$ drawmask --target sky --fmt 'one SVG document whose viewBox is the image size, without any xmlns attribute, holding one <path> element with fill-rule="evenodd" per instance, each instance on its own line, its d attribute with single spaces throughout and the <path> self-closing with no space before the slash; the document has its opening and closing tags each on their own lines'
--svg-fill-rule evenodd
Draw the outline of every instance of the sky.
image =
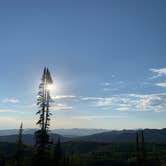
<svg viewBox="0 0 166 166">
<path fill-rule="evenodd" d="M 36 98 L 43 69 L 46 65 L 49 68 L 54 81 L 54 88 L 51 93 L 54 102 L 51 108 L 53 115 L 51 118 L 51 128 L 95 128 L 118 129 L 155 128 L 162 128 L 166 127 L 166 35 L 166 0 L 153 0 L 149 1 L 141 0 L 71 0 L 64 0 L 60 1 L 56 0 L 29 0 L 27 1 L 23 0 L 17 1 L 8 0 L 0 2 L 0 109 L 0 129 L 18 128 L 22 121 L 25 128 L 36 128 L 37 114 Z"/>
</svg>

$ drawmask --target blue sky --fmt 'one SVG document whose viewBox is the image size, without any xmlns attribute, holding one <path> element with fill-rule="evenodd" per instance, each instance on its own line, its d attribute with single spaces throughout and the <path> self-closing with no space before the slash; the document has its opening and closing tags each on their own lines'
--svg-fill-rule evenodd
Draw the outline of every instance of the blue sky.
<svg viewBox="0 0 166 166">
<path fill-rule="evenodd" d="M 87 0 L 41 1 L 34 0 L 24 1 L 7 1 L 0 2 L 0 73 L 1 77 L 0 90 L 0 128 L 17 128 L 22 120 L 25 128 L 32 127 L 36 127 L 35 122 L 38 117 L 34 113 L 38 110 L 35 105 L 38 86 L 44 66 L 48 66 L 54 79 L 55 88 L 51 95 L 55 101 L 52 107 L 53 115 L 51 128 L 73 128 L 77 127 L 86 128 L 106 128 L 111 129 L 134 128 L 165 128 L 166 110 L 166 49 L 165 45 L 166 41 L 166 4 L 165 0 L 153 0 L 149 1 L 139 0 L 106 0 L 102 1 L 98 0 Z"/>
</svg>

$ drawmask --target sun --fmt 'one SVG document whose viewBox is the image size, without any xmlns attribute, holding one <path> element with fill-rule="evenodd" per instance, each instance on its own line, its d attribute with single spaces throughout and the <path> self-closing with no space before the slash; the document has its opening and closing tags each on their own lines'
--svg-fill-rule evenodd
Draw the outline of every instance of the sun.
<svg viewBox="0 0 166 166">
<path fill-rule="evenodd" d="M 49 91 L 53 91 L 55 88 L 56 87 L 52 84 L 48 84 L 46 87 L 47 90 Z"/>
</svg>

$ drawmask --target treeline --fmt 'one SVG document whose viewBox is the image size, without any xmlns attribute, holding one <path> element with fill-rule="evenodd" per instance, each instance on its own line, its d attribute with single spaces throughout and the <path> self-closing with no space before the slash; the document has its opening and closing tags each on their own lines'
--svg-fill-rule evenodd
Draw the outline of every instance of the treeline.
<svg viewBox="0 0 166 166">
<path fill-rule="evenodd" d="M 50 139 L 50 143 L 46 150 L 42 152 L 37 151 L 36 146 L 27 146 L 23 144 L 22 135 L 23 137 L 23 128 L 22 130 L 23 125 L 21 124 L 18 136 L 17 142 L 14 144 L 10 144 L 6 146 L 6 153 L 0 155 L 0 166 L 102 166 L 161 166 L 165 166 L 166 162 L 166 145 L 159 145 L 152 143 L 146 143 L 144 139 L 144 132 L 139 130 L 136 134 L 135 143 L 104 143 L 82 142 L 71 142 L 61 143 L 59 138 L 55 143 L 53 139 Z"/>
<path fill-rule="evenodd" d="M 19 130 L 17 142 L 14 144 L 10 143 L 4 143 L 1 145 L 8 145 L 6 146 L 5 147 L 6 153 L 2 153 L 1 151 L 0 158 L 0 166 L 55 166 L 53 165 L 60 166 L 70 166 L 70 160 L 69 158 L 62 149 L 60 139 L 59 139 L 55 144 L 53 140 L 49 142 L 49 147 L 48 145 L 47 149 L 40 149 L 40 150 L 36 148 L 36 144 L 34 147 L 27 146 L 23 144 L 23 125 L 22 122 Z"/>
</svg>

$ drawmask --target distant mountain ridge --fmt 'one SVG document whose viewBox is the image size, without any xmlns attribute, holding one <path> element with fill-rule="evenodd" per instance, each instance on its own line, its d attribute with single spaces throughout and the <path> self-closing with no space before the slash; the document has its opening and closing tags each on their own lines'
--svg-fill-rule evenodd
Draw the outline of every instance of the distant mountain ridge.
<svg viewBox="0 0 166 166">
<path fill-rule="evenodd" d="M 65 136 L 70 136 L 68 137 L 75 136 L 75 137 L 84 136 L 91 135 L 100 133 L 109 131 L 111 130 L 103 129 L 94 129 L 78 128 L 74 128 L 70 129 L 55 129 L 50 132 L 55 133 Z"/>
<path fill-rule="evenodd" d="M 85 136 L 95 134 L 105 132 L 110 130 L 102 129 L 94 129 L 78 128 L 73 128 L 71 129 L 55 129 L 51 130 L 51 133 L 56 133 L 60 135 L 71 137 Z M 18 129 L 9 129 L 7 130 L 0 130 L 0 136 L 13 135 L 17 134 L 18 133 Z M 34 132 L 38 129 L 24 129 L 24 132 L 22 133 L 27 134 L 34 134 Z"/>
<path fill-rule="evenodd" d="M 110 131 L 94 134 L 85 136 L 75 137 L 68 137 L 58 134 L 54 133 L 50 134 L 50 137 L 56 142 L 58 138 L 60 138 L 62 143 L 63 142 L 74 141 L 74 142 L 78 141 L 91 142 L 111 143 L 112 142 L 135 142 L 136 136 L 136 130 L 122 130 L 118 131 Z M 162 143 L 166 143 L 166 128 L 162 129 L 145 129 L 144 132 L 145 142 L 151 142 Z M 17 133 L 13 135 L 8 135 L 0 136 L 0 142 L 16 142 L 18 137 Z M 24 144 L 31 145 L 33 145 L 35 141 L 34 135 L 32 134 L 24 134 L 23 136 L 23 140 Z"/>
<path fill-rule="evenodd" d="M 134 142 L 136 138 L 136 130 L 123 130 L 119 131 L 110 131 L 102 133 L 90 135 L 91 136 L 84 136 L 76 139 L 79 140 L 85 141 L 100 142 Z M 145 141 L 150 142 L 166 142 L 166 128 L 162 129 L 144 129 L 144 135 Z"/>
<path fill-rule="evenodd" d="M 18 135 L 8 135 L 4 136 L 0 136 L 0 142 L 6 142 L 13 143 L 17 142 L 18 138 Z M 24 134 L 23 137 L 23 143 L 27 145 L 34 145 L 35 143 L 35 139 L 34 135 L 30 134 Z M 51 134 L 50 136 L 51 140 L 54 140 L 54 142 L 58 142 L 57 141 L 59 137 L 62 143 L 63 142 L 71 141 L 71 138 L 64 137 L 58 134 Z"/>
</svg>

